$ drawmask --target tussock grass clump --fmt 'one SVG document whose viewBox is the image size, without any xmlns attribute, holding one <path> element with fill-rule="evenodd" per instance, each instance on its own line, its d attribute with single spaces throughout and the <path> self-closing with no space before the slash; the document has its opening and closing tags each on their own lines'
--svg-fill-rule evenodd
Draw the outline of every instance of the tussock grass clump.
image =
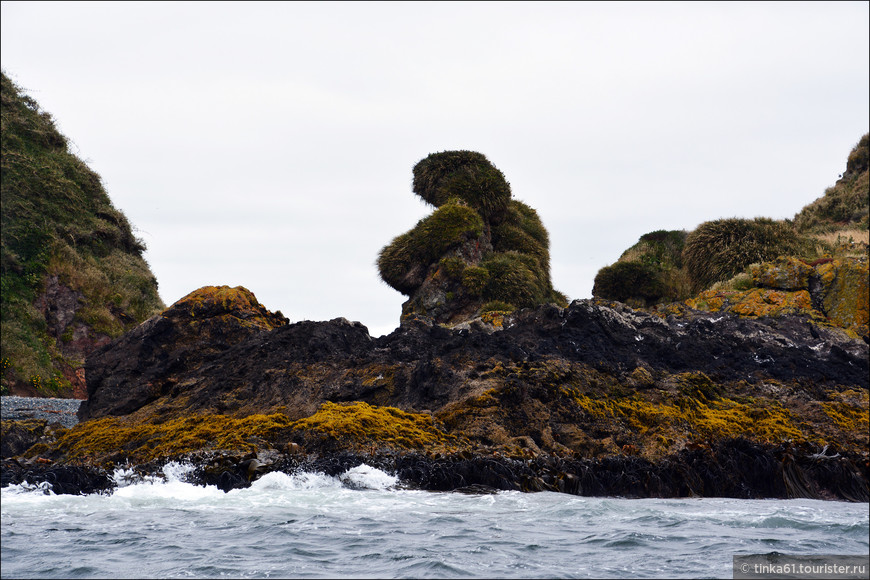
<svg viewBox="0 0 870 580">
<path fill-rule="evenodd" d="M 466 240 L 478 237 L 483 233 L 484 223 L 479 214 L 471 208 L 461 203 L 449 203 L 440 207 L 431 215 L 419 221 L 415 228 L 397 237 L 387 246 L 381 250 L 377 263 L 382 279 L 389 285 L 398 291 L 408 295 L 418 288 L 428 267 L 439 260 L 444 253 Z M 417 276 L 411 275 L 417 268 Z"/>
<path fill-rule="evenodd" d="M 566 305 L 567 298 L 552 288 L 550 276 L 549 236 L 537 212 L 526 204 L 511 198 L 510 186 L 502 174 L 480 153 L 461 150 L 431 154 L 415 165 L 413 187 L 415 193 L 438 209 L 430 216 L 420 221 L 415 228 L 397 237 L 380 252 L 377 263 L 381 277 L 389 286 L 413 298 L 402 307 L 404 313 L 417 312 L 451 322 L 474 313 L 476 305 L 496 300 L 520 307 L 530 307 L 549 302 Z M 414 294 L 425 284 L 428 298 L 422 299 Z"/>
<path fill-rule="evenodd" d="M 546 302 L 548 295 L 547 281 L 542 278 L 537 260 L 529 255 L 511 251 L 493 254 L 482 262 L 481 266 L 488 271 L 489 277 L 484 296 L 490 300 L 497 300 L 513 304 L 520 308 L 535 306 Z"/>
<path fill-rule="evenodd" d="M 527 205 L 516 200 L 511 200 L 503 221 L 492 226 L 492 242 L 494 251 L 498 252 L 513 251 L 533 256 L 538 262 L 541 270 L 549 271 L 550 266 L 549 247 L 549 236 L 536 211 Z"/>
<path fill-rule="evenodd" d="M 595 297 L 629 303 L 633 305 L 646 306 L 655 303 L 676 301 L 687 298 L 691 292 L 691 285 L 686 271 L 683 266 L 682 253 L 688 232 L 681 230 L 658 230 L 642 235 L 638 242 L 626 250 L 615 264 L 602 268 L 596 275 L 592 292 Z"/>
<path fill-rule="evenodd" d="M 639 262 L 663 269 L 670 268 L 682 268 L 682 253 L 688 232 L 684 230 L 658 230 L 642 235 L 637 243 L 622 254 L 618 260 L 623 261 L 634 261 Z"/>
<path fill-rule="evenodd" d="M 773 260 L 780 256 L 800 254 L 801 241 L 790 223 L 766 218 L 745 219 L 739 218 L 728 218 L 703 223 L 687 236 L 682 256 L 684 264 L 696 290 L 704 289 L 716 282 L 730 279 L 753 263 Z"/>
<path fill-rule="evenodd" d="M 463 288 L 472 296 L 481 296 L 485 290 L 489 281 L 490 274 L 486 268 L 479 266 L 469 266 L 463 270 L 461 279 Z"/>
<path fill-rule="evenodd" d="M 413 170 L 413 191 L 427 202 L 436 207 L 440 207 L 453 197 L 459 197 L 487 218 L 502 212 L 511 198 L 510 186 L 500 171 L 493 166 L 483 154 L 471 151 L 447 151 L 431 154 L 416 164 Z"/>
<path fill-rule="evenodd" d="M 654 301 L 662 297 L 664 290 L 664 286 L 660 279 L 660 272 L 652 266 L 641 262 L 627 261 L 619 261 L 614 264 L 600 269 L 595 278 L 592 291 L 593 296 L 610 300 L 625 302 L 633 298 L 648 301 Z"/>
<path fill-rule="evenodd" d="M 870 134 L 864 134 L 850 153 L 847 160 L 847 174 L 858 174 L 867 171 L 870 166 Z"/>
</svg>

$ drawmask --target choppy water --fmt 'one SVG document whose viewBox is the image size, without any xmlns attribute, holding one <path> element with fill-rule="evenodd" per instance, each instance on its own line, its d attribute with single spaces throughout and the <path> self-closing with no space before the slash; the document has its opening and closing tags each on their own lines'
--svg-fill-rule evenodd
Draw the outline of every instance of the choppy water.
<svg viewBox="0 0 870 580">
<path fill-rule="evenodd" d="M 142 481 L 118 488 L 112 495 L 56 496 L 25 485 L 2 489 L 2 577 L 56 578 L 229 577 L 376 577 L 380 578 L 431 577 L 530 578 L 539 577 L 732 577 L 732 555 L 778 552 L 788 554 L 866 554 L 868 550 L 868 505 L 804 500 L 745 501 L 728 499 L 644 500 L 585 498 L 553 493 L 503 492 L 486 496 L 396 489 L 393 477 L 363 465 L 335 479 L 318 474 L 267 474 L 247 489 L 225 492 L 182 482 L 185 466 L 172 465 L 167 480 Z M 115 475 L 123 483 L 123 471 Z"/>
</svg>

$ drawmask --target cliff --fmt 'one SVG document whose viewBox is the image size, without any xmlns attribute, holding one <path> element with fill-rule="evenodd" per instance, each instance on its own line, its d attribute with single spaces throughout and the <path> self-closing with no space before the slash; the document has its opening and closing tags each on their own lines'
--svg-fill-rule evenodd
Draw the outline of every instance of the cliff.
<svg viewBox="0 0 870 580">
<path fill-rule="evenodd" d="M 68 139 L 59 133 L 50 115 L 3 74 L 0 83 L 2 106 L 2 148 L 0 152 L 2 203 L 2 232 L 0 236 L 0 279 L 2 283 L 2 355 L 2 393 L 68 397 L 85 395 L 83 361 L 92 350 L 123 334 L 164 307 L 157 293 L 157 282 L 142 256 L 146 246 L 135 236 L 125 215 L 112 204 L 97 174 L 69 150 Z"/>
</svg>

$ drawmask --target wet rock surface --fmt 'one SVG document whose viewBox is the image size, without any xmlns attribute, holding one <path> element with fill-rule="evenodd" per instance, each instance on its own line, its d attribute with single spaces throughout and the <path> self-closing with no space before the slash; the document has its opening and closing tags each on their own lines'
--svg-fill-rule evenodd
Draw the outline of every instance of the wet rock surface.
<svg viewBox="0 0 870 580">
<path fill-rule="evenodd" d="M 21 420 L 30 419 L 43 420 L 49 423 L 56 422 L 67 428 L 71 427 L 78 423 L 77 413 L 82 401 L 77 399 L 7 396 L 1 396 L 0 401 L 0 419 L 5 420 Z"/>
<path fill-rule="evenodd" d="M 305 457 L 276 454 L 266 457 L 261 454 L 232 455 L 218 454 L 189 457 L 197 466 L 186 478 L 189 483 L 215 486 L 224 491 L 248 487 L 265 473 L 276 471 L 287 473 L 316 472 L 336 477 L 363 463 L 395 475 L 401 487 L 434 491 L 481 493 L 509 490 L 529 492 L 550 491 L 583 496 L 617 496 L 634 498 L 727 497 L 747 499 L 770 498 L 801 498 L 864 502 L 870 499 L 867 488 L 868 464 L 866 457 L 847 456 L 814 447 L 764 446 L 736 438 L 708 449 L 685 450 L 656 463 L 640 457 L 620 455 L 599 459 L 565 458 L 549 456 L 523 459 L 464 453 L 447 456 L 437 456 L 415 453 L 366 454 L 346 451 Z M 2 486 L 26 483 L 57 494 L 83 494 L 112 491 L 118 484 L 107 471 L 96 467 L 52 465 L 46 462 L 5 459 L 2 463 Z M 129 480 L 162 475 L 161 464 L 140 466 L 126 475 Z"/>
</svg>

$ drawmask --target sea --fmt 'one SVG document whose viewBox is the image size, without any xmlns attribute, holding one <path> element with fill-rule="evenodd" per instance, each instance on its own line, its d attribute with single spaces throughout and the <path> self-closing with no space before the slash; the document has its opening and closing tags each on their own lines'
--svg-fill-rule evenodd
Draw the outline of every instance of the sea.
<svg viewBox="0 0 870 580">
<path fill-rule="evenodd" d="M 247 488 L 227 492 L 184 482 L 192 466 L 172 462 L 164 468 L 164 477 L 140 477 L 122 468 L 113 474 L 118 486 L 111 494 L 55 495 L 42 486 L 25 483 L 1 489 L 2 509 L 2 578 L 731 578 L 733 555 L 768 554 L 805 555 L 830 554 L 868 554 L 868 504 L 809 500 L 665 499 L 590 498 L 549 492 L 533 493 L 509 492 L 485 493 L 431 492 L 403 488 L 394 476 L 363 464 L 335 478 L 318 473 L 267 473 Z"/>
</svg>

